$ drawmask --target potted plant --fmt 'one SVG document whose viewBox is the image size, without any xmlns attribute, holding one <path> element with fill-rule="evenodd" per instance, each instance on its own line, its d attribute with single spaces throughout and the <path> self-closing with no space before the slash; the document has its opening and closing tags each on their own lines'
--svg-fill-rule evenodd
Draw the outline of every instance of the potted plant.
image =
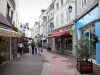
<svg viewBox="0 0 100 75">
<path fill-rule="evenodd" d="M 91 61 L 87 60 L 93 55 L 93 41 L 87 37 L 83 38 L 81 38 L 78 42 L 77 47 L 76 45 L 77 49 L 76 47 L 77 53 L 77 70 L 82 74 L 93 73 L 93 63 L 91 59 Z"/>
</svg>

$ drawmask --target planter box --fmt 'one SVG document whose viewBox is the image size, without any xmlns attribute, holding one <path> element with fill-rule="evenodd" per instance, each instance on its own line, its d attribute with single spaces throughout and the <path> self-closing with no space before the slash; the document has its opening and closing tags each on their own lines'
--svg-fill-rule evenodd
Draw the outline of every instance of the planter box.
<svg viewBox="0 0 100 75">
<path fill-rule="evenodd" d="M 89 74 L 93 73 L 93 62 L 91 61 L 92 62 L 88 61 L 80 61 L 77 57 L 77 70 L 82 74 Z"/>
</svg>

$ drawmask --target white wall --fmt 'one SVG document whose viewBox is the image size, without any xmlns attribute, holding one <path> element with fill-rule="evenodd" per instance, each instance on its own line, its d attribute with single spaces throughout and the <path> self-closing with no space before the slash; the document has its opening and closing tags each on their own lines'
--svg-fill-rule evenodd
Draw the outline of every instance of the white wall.
<svg viewBox="0 0 100 75">
<path fill-rule="evenodd" d="M 7 5 L 7 0 L 0 0 L 0 13 L 4 14 L 2 15 L 6 17 L 6 13 Z"/>
<path fill-rule="evenodd" d="M 18 3 L 19 5 L 18 0 L 15 0 L 16 7 L 15 10 L 13 8 L 10 2 L 8 1 L 10 0 L 0 0 L 0 13 L 4 15 L 3 16 L 7 17 L 6 16 L 7 8 L 7 2 L 8 2 L 11 8 L 11 9 L 14 13 L 13 14 L 12 23 L 15 22 L 15 26 L 20 25 L 19 22 L 19 15 L 18 11 L 19 13 L 18 6 L 19 6 Z"/>
<path fill-rule="evenodd" d="M 26 29 L 25 32 L 25 37 L 27 37 L 31 38 L 32 34 L 31 36 L 32 33 L 31 30 Z"/>
<path fill-rule="evenodd" d="M 54 4 L 54 19 L 55 29 L 60 27 L 66 25 L 66 26 L 70 24 L 69 23 L 75 19 L 75 2 L 74 4 L 75 0 L 70 0 L 72 1 L 74 2 L 70 2 L 71 7 L 72 5 L 72 12 L 70 13 L 68 9 L 69 5 L 69 2 L 68 4 L 67 0 L 63 0 L 64 2 L 62 6 L 61 5 L 61 0 L 56 0 Z M 59 5 L 59 9 L 57 11 L 56 7 L 56 4 L 58 1 Z M 63 12 L 63 22 L 61 22 L 61 15 Z"/>
<path fill-rule="evenodd" d="M 50 23 L 54 23 L 54 8 L 52 7 L 53 8 L 49 7 L 47 13 L 47 35 L 53 32 L 53 27 L 51 30 Z M 52 2 L 51 4 L 53 4 Z"/>
<path fill-rule="evenodd" d="M 86 12 L 86 10 L 87 10 L 93 6 L 93 5 L 97 3 L 98 0 L 76 0 L 76 10 L 77 14 L 76 12 L 77 16 L 80 16 Z M 86 4 L 84 4 L 84 1 L 86 1 Z M 83 1 L 83 6 L 82 4 Z"/>
</svg>

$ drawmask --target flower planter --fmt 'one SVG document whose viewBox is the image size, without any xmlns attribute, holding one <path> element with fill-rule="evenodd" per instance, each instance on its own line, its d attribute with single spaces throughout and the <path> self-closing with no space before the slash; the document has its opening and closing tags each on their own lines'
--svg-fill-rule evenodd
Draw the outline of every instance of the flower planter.
<svg viewBox="0 0 100 75">
<path fill-rule="evenodd" d="M 89 74 L 93 73 L 93 62 L 91 61 L 92 62 L 88 61 L 82 61 L 77 58 L 77 70 L 82 74 Z"/>
</svg>

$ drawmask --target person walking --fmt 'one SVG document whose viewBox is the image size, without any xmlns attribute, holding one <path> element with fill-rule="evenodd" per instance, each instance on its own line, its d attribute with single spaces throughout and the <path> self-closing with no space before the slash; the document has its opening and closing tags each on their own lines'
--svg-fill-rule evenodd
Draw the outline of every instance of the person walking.
<svg viewBox="0 0 100 75">
<path fill-rule="evenodd" d="M 31 43 L 32 49 L 32 54 L 36 53 L 33 51 L 35 51 L 34 46 L 35 48 L 35 44 L 33 40 Z"/>
<path fill-rule="evenodd" d="M 39 54 L 41 54 L 42 50 L 42 43 L 40 41 L 38 44 L 39 49 L 37 50 L 39 50 Z"/>
<path fill-rule="evenodd" d="M 21 56 L 23 49 L 23 45 L 21 41 L 18 43 L 18 52 Z"/>
</svg>

